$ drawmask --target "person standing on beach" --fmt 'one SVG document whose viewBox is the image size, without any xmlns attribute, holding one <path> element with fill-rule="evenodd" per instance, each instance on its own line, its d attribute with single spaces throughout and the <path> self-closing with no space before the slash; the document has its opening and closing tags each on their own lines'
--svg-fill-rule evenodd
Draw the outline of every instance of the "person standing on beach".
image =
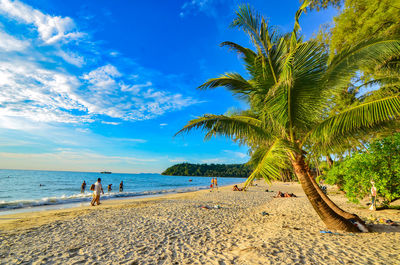
<svg viewBox="0 0 400 265">
<path fill-rule="evenodd" d="M 372 211 L 376 210 L 376 202 L 377 190 L 374 184 L 376 183 L 372 180 L 371 181 L 372 186 L 371 189 L 371 199 L 372 197 L 371 205 L 369 209 L 370 210 L 374 210 Z"/>
<path fill-rule="evenodd" d="M 98 206 L 100 203 L 100 193 L 104 194 L 104 192 L 101 183 L 101 178 L 98 178 L 97 182 L 94 185 L 93 200 L 92 198 L 91 204 L 93 207 L 96 202 Z"/>
<path fill-rule="evenodd" d="M 122 192 L 123 190 L 123 182 L 122 180 L 119 186 L 119 191 Z"/>
<path fill-rule="evenodd" d="M 214 181 L 214 188 L 216 188 L 218 192 L 218 187 L 217 179 L 215 176 Z"/>
<path fill-rule="evenodd" d="M 210 192 L 213 190 L 214 186 L 214 178 L 211 179 L 210 190 L 211 188 Z"/>
<path fill-rule="evenodd" d="M 86 184 L 84 180 L 81 186 L 81 193 L 84 193 L 85 192 Z"/>
</svg>

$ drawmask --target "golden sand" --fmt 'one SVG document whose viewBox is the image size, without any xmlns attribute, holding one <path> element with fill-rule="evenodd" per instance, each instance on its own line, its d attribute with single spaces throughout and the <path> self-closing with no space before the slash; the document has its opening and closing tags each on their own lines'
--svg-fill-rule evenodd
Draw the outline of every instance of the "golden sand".
<svg viewBox="0 0 400 265">
<path fill-rule="evenodd" d="M 339 232 L 335 234 L 321 234 L 320 230 L 326 230 L 303 193 L 299 184 L 276 183 L 270 187 L 259 181 L 258 186 L 252 187 L 246 192 L 233 192 L 230 187 L 220 188 L 218 192 L 202 191 L 135 200 L 103 201 L 102 205 L 94 207 L 89 206 L 70 209 L 4 216 L 0 216 L 0 264 L 166 264 L 400 264 L 400 226 L 373 225 L 373 230 L 379 232 L 356 234 Z M 383 211 L 371 212 L 357 205 L 349 203 L 341 194 L 330 188 L 330 197 L 342 207 L 363 217 L 385 218 L 400 221 L 400 211 Z M 272 198 L 279 191 L 296 193 L 297 198 Z M 267 188 L 275 192 L 264 192 Z"/>
</svg>

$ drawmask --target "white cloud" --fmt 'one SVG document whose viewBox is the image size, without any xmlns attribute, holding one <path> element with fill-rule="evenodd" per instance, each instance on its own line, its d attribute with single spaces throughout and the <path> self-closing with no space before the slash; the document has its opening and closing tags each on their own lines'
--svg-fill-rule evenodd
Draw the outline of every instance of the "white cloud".
<svg viewBox="0 0 400 265">
<path fill-rule="evenodd" d="M 183 17 L 187 14 L 198 10 L 203 11 L 212 0 L 192 0 L 184 3 L 181 8 L 180 16 Z"/>
<path fill-rule="evenodd" d="M 120 53 L 116 51 L 113 51 L 109 53 L 110 56 L 115 57 L 119 55 L 120 55 Z"/>
<path fill-rule="evenodd" d="M 111 125 L 119 125 L 120 123 L 119 122 L 115 122 L 101 121 L 101 123 Z"/>
<path fill-rule="evenodd" d="M 13 51 L 21 51 L 26 49 L 29 45 L 30 44 L 29 41 L 21 40 L 18 39 L 0 30 L 0 50 L 3 50 L 8 52 Z"/>
<path fill-rule="evenodd" d="M 163 127 L 169 125 L 166 123 L 161 123 L 160 126 Z"/>
<path fill-rule="evenodd" d="M 147 140 L 143 139 L 127 138 L 110 138 L 113 140 L 121 142 L 125 142 L 140 143 L 144 143 L 148 142 Z"/>
<path fill-rule="evenodd" d="M 22 117 L 15 117 L 17 116 L 13 115 L 10 117 L 3 114 L 0 114 L 0 128 L 5 128 L 15 130 L 27 131 L 32 130 L 36 130 L 40 129 L 40 125 L 36 123 L 31 123 L 33 122 Z"/>
<path fill-rule="evenodd" d="M 78 131 L 76 132 L 84 133 L 88 133 L 91 131 L 87 128 L 78 128 L 74 130 Z"/>
<path fill-rule="evenodd" d="M 44 122 L 59 122 L 66 123 L 89 122 L 93 120 L 86 114 L 80 115 L 72 114 L 71 110 L 85 111 L 86 107 L 80 102 L 79 97 L 74 91 L 81 84 L 74 76 L 44 69 L 37 65 L 29 62 L 19 61 L 13 61 L 12 63 L 6 62 L 0 62 L 0 106 L 0 116 L 5 117 L 13 117 L 26 118 L 33 121 Z M 8 121 L 12 123 L 12 120 L 3 119 L 3 126 L 9 128 L 13 126 L 11 123 L 7 125 Z"/>
<path fill-rule="evenodd" d="M 28 141 L 20 140 L 16 140 L 10 141 L 10 139 L 1 139 L 0 137 L 0 145 L 1 147 L 16 146 L 16 147 L 25 146 L 25 147 L 31 145 L 32 145 L 32 143 Z"/>
<path fill-rule="evenodd" d="M 43 13 L 38 10 L 31 7 L 19 1 L 0 0 L 0 13 L 16 20 L 21 23 L 30 24 L 35 26 L 41 38 L 45 43 L 50 44 L 54 43 L 61 40 L 66 41 L 81 38 L 84 34 L 76 30 L 75 23 L 70 17 L 51 16 Z"/>
<path fill-rule="evenodd" d="M 106 115 L 110 117 L 117 118 L 128 121 L 143 120 L 151 119 L 164 114 L 168 111 L 179 110 L 183 108 L 200 102 L 190 97 L 184 97 L 180 94 L 174 94 L 170 92 L 154 89 L 151 81 L 139 84 L 130 83 L 131 81 L 123 79 L 124 75 L 120 73 L 116 67 L 110 64 L 108 64 L 83 75 L 82 78 L 88 82 L 88 87 L 84 90 L 85 95 L 82 96 L 88 109 L 89 113 L 100 114 Z"/>
<path fill-rule="evenodd" d="M 148 81 L 144 84 L 137 84 L 128 86 L 124 84 L 121 84 L 121 90 L 124 91 L 130 91 L 136 93 L 137 93 L 141 90 L 140 89 L 152 86 L 153 85 L 152 82 Z"/>
<path fill-rule="evenodd" d="M 70 123 L 93 122 L 97 115 L 103 115 L 128 121 L 143 120 L 154 118 L 168 111 L 176 110 L 199 102 L 189 97 L 184 97 L 180 94 L 173 94 L 169 92 L 152 89 L 141 90 L 140 88 L 149 86 L 153 83 L 148 82 L 143 85 L 127 84 L 118 78 L 123 77 L 114 65 L 107 65 L 96 69 L 81 77 L 89 84 L 85 87 L 77 78 L 67 73 L 45 69 L 34 63 L 15 60 L 11 62 L 0 62 L 0 114 L 4 117 L 18 117 L 39 122 L 49 122 Z M 13 126 L 11 119 L 3 119 L 0 125 L 9 129 Z M 103 121 L 104 124 L 118 125 L 120 123 Z M 137 86 L 135 90 L 125 88 Z M 77 111 L 81 114 L 73 113 Z"/>
<path fill-rule="evenodd" d="M 134 121 L 151 119 L 168 112 L 178 110 L 200 102 L 190 97 L 186 97 L 180 94 L 158 89 L 150 79 L 159 80 L 159 72 L 156 78 L 151 75 L 152 71 L 136 65 L 130 73 L 123 73 L 112 64 L 98 65 L 102 58 L 98 47 L 87 40 L 91 49 L 82 51 L 82 43 L 67 42 L 76 37 L 86 35 L 77 31 L 74 21 L 69 17 L 50 16 L 19 1 L 0 0 L 0 14 L 6 17 L 12 22 L 17 22 L 32 26 L 19 32 L 7 33 L 0 27 L 0 102 L 0 127 L 18 129 L 31 126 L 32 121 L 43 123 L 85 123 L 97 120 L 105 124 L 118 125 L 120 121 L 101 121 L 105 116 L 126 121 Z M 38 35 L 32 36 L 32 29 L 37 30 Z M 73 70 L 69 70 L 71 65 L 78 66 Z M 43 46 L 44 41 L 47 45 Z"/>
<path fill-rule="evenodd" d="M 108 64 L 106 65 L 98 68 L 92 71 L 87 74 L 83 75 L 83 79 L 87 80 L 92 86 L 92 90 L 101 90 L 105 91 L 110 89 L 114 89 L 117 85 L 114 79 L 116 77 L 120 77 L 121 75 L 115 66 Z"/>
<path fill-rule="evenodd" d="M 217 11 L 219 7 L 224 9 L 225 11 L 229 6 L 229 4 L 233 4 L 235 2 L 232 0 L 189 0 L 184 3 L 181 8 L 181 13 L 180 11 L 179 16 L 183 18 L 184 17 L 190 14 L 194 14 L 195 15 L 201 12 L 202 12 L 209 16 L 214 17 L 218 17 L 218 13 Z"/>
<path fill-rule="evenodd" d="M 108 156 L 88 151 L 77 151 L 66 148 L 60 148 L 54 152 L 40 153 L 30 153 L 28 154 L 20 153 L 0 152 L 0 168 L 7 168 L 30 169 L 61 170 L 67 170 L 73 168 L 74 170 L 93 171 L 100 171 L 105 169 L 112 170 L 122 164 L 127 165 L 134 165 L 151 164 L 159 160 L 156 158 L 141 158 L 129 156 L 128 157 L 122 156 Z M 102 168 L 98 168 L 100 164 Z M 20 164 L 22 160 L 24 163 Z"/>
<path fill-rule="evenodd" d="M 62 58 L 67 62 L 78 67 L 81 67 L 85 62 L 85 61 L 84 57 L 72 52 L 66 52 L 62 50 L 61 50 L 56 53 L 56 54 L 60 56 Z"/>
<path fill-rule="evenodd" d="M 234 151 L 228 150 L 224 150 L 225 153 L 231 154 L 236 157 L 244 159 L 242 158 L 245 158 L 249 156 L 245 153 Z"/>
</svg>

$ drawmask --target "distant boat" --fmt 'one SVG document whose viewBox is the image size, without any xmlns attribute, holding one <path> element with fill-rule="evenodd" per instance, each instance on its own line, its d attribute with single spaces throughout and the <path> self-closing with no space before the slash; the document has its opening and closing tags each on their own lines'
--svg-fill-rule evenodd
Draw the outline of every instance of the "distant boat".
<svg viewBox="0 0 400 265">
<path fill-rule="evenodd" d="M 103 174 L 111 174 L 113 172 L 107 171 L 104 171 L 99 173 Z"/>
</svg>

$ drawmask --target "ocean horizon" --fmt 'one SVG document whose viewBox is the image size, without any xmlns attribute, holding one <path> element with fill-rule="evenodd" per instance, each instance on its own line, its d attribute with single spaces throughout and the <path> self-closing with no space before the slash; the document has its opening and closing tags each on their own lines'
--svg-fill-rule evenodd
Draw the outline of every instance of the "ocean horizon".
<svg viewBox="0 0 400 265">
<path fill-rule="evenodd" d="M 104 193 L 101 197 L 102 200 L 131 198 L 146 196 L 154 196 L 171 193 L 189 192 L 209 188 L 211 177 L 177 176 L 168 176 L 155 173 L 121 173 L 103 174 L 95 172 L 60 171 L 0 169 L 0 215 L 23 211 L 25 212 L 52 209 L 74 207 L 71 205 L 81 204 L 89 204 L 92 197 L 92 192 L 89 187 L 98 180 L 96 179 L 101 177 Z M 220 186 L 233 184 L 239 182 L 239 178 L 217 178 Z M 81 192 L 81 185 L 84 180 L 87 184 L 84 193 Z M 124 183 L 124 190 L 120 193 L 119 184 L 122 180 Z M 107 192 L 107 186 L 112 183 L 112 190 Z"/>
</svg>

